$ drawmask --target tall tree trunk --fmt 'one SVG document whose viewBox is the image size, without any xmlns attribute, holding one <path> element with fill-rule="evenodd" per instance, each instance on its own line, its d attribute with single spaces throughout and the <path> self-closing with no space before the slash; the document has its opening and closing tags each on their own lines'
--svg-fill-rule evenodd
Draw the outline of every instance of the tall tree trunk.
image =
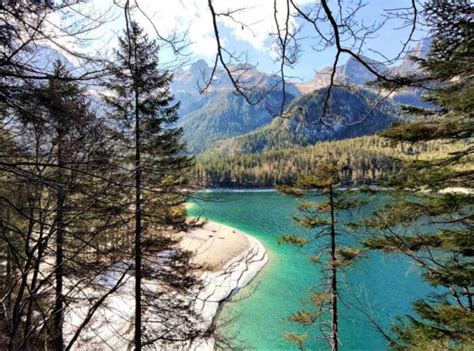
<svg viewBox="0 0 474 351">
<path fill-rule="evenodd" d="M 338 351 L 338 327 L 337 294 L 338 293 L 337 286 L 337 277 L 336 254 L 336 238 L 335 227 L 334 204 L 334 191 L 332 186 L 330 186 L 329 191 L 330 198 L 331 216 L 331 226 L 330 230 L 331 240 L 331 263 L 332 275 L 331 279 L 332 301 L 331 303 L 332 307 L 332 327 L 331 350 L 334 351 Z"/>
<path fill-rule="evenodd" d="M 23 297 L 24 299 L 25 290 L 27 290 L 28 279 L 28 275 L 32 262 L 34 256 L 30 253 L 29 248 L 34 227 L 34 206 L 35 202 L 33 201 L 30 205 L 28 231 L 25 240 L 24 247 L 27 258 L 22 270 L 20 286 L 18 292 L 15 297 L 15 302 L 12 309 L 12 320 L 10 338 L 8 348 L 10 351 L 15 348 L 16 336 L 18 332 L 21 319 L 21 306 L 24 302 Z M 16 257 L 15 261 L 19 265 L 18 259 Z"/>
<path fill-rule="evenodd" d="M 45 248 L 45 244 L 42 244 L 43 240 L 44 228 L 43 220 L 41 220 L 37 248 L 37 257 L 36 255 L 33 271 L 30 290 L 30 295 L 28 299 L 28 304 L 24 332 L 23 340 L 20 349 L 26 345 L 28 349 L 29 336 L 32 319 L 33 305 L 37 305 L 38 303 L 36 300 L 36 295 L 38 276 L 40 274 L 41 264 Z M 39 207 L 41 208 L 41 203 Z"/>
<path fill-rule="evenodd" d="M 13 282 L 13 269 L 12 260 L 13 260 L 10 247 L 7 243 L 6 248 L 7 259 L 6 266 L 5 292 L 6 291 L 12 286 Z M 12 304 L 11 294 L 8 294 L 6 300 L 6 310 L 8 314 L 11 314 L 11 310 Z M 10 240 L 9 235 L 9 231 L 6 227 L 2 227 L 5 232 L 4 236 Z M 10 223 L 10 215 L 8 210 L 7 213 L 7 223 Z"/>
<path fill-rule="evenodd" d="M 141 351 L 142 324 L 141 319 L 141 285 L 142 275 L 141 266 L 142 262 L 141 241 L 142 228 L 141 213 L 141 177 L 140 128 L 140 123 L 138 107 L 138 93 L 136 89 L 135 94 L 135 190 L 136 194 L 135 215 L 135 302 L 136 306 L 135 311 L 135 334 L 134 339 L 135 347 L 135 351 Z"/>
<path fill-rule="evenodd" d="M 64 212 L 65 190 L 63 150 L 64 132 L 62 128 L 58 128 L 58 144 L 57 155 L 59 176 L 58 177 L 59 189 L 57 199 L 56 228 L 56 256 L 55 279 L 56 283 L 55 292 L 55 304 L 53 313 L 54 319 L 54 344 L 56 350 L 62 350 L 64 346 L 63 333 L 63 318 L 64 312 L 63 289 L 63 277 L 64 273 L 63 264 L 64 223 Z"/>
</svg>

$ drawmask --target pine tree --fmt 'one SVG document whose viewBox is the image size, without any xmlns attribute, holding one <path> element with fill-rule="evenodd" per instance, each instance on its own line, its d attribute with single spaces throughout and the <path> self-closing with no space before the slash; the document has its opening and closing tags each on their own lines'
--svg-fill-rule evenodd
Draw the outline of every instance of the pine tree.
<svg viewBox="0 0 474 351">
<path fill-rule="evenodd" d="M 279 243 L 287 243 L 300 246 L 305 245 L 315 240 L 322 241 L 321 252 L 310 257 L 311 262 L 318 264 L 327 258 L 328 269 L 322 269 L 323 273 L 328 273 L 326 280 L 310 298 L 313 307 L 312 311 L 307 309 L 295 313 L 290 317 L 291 321 L 308 326 L 319 320 L 322 329 L 325 333 L 325 323 L 328 313 L 330 313 L 330 326 L 329 337 L 331 350 L 336 351 L 340 347 L 339 330 L 338 297 L 339 291 L 338 272 L 348 265 L 360 255 L 360 250 L 346 246 L 341 243 L 339 237 L 344 226 L 350 226 L 352 223 L 345 223 L 337 217 L 338 212 L 358 207 L 364 203 L 360 200 L 350 199 L 350 194 L 336 191 L 337 186 L 340 185 L 339 169 L 331 163 L 327 163 L 320 166 L 313 176 L 306 176 L 299 179 L 293 187 L 279 186 L 278 190 L 283 193 L 298 197 L 307 196 L 325 198 L 321 202 L 307 201 L 300 203 L 299 208 L 301 215 L 292 217 L 297 223 L 311 231 L 310 238 L 303 238 L 293 235 L 279 237 Z M 290 333 L 285 336 L 290 341 L 303 348 L 306 336 Z"/>
<path fill-rule="evenodd" d="M 37 348 L 39 344 L 52 343 L 56 349 L 64 349 L 63 325 L 64 313 L 73 296 L 98 274 L 99 269 L 89 270 L 82 265 L 87 262 L 91 238 L 104 235 L 114 222 L 116 203 L 110 199 L 109 165 L 103 160 L 109 150 L 103 124 L 92 111 L 84 89 L 77 84 L 60 62 L 55 62 L 53 74 L 48 80 L 25 82 L 20 99 L 23 108 L 16 110 L 8 110 L 3 117 L 15 122 L 1 130 L 3 145 L 1 180 L 9 183 L 9 191 L 2 194 L 1 236 L 7 247 L 8 267 L 6 297 L 8 304 L 5 315 L 5 321 L 10 328 L 5 332 L 9 349 Z M 65 286 L 64 281 L 79 275 L 83 278 L 77 286 Z"/>
<path fill-rule="evenodd" d="M 423 278 L 436 289 L 429 297 L 415 301 L 413 305 L 416 314 L 407 315 L 392 327 L 398 340 L 394 347 L 398 349 L 469 349 L 474 347 L 474 241 L 472 204 L 474 199 L 472 192 L 474 175 L 472 138 L 474 129 L 473 109 L 474 97 L 473 83 L 474 27 L 472 20 L 472 6 L 469 1 L 442 2 L 432 0 L 424 5 L 428 23 L 432 29 L 433 40 L 430 52 L 426 60 L 418 60 L 424 72 L 423 81 L 429 81 L 431 90 L 426 99 L 437 106 L 434 110 L 412 109 L 407 110 L 415 120 L 410 123 L 396 125 L 381 135 L 404 147 L 428 141 L 439 143 L 459 143 L 463 148 L 442 158 L 422 159 L 406 163 L 403 174 L 390 184 L 398 191 L 391 204 L 376 212 L 374 218 L 366 223 L 382 234 L 374 236 L 365 243 L 371 249 L 402 253 L 417 263 L 423 271 Z M 439 190 L 461 188 L 465 191 L 454 193 Z M 409 195 L 420 190 L 424 192 L 414 197 Z M 409 83 L 420 77 L 410 77 Z"/>
<path fill-rule="evenodd" d="M 52 312 L 53 320 L 53 342 L 57 350 L 65 348 L 63 322 L 66 308 L 72 288 L 64 289 L 65 277 L 95 277 L 100 271 L 100 266 L 95 264 L 95 269 L 89 271 L 80 265 L 88 264 L 87 253 L 90 248 L 90 241 L 106 235 L 112 228 L 116 229 L 116 221 L 112 217 L 121 206 L 120 202 L 115 203 L 115 188 L 111 187 L 108 178 L 112 170 L 104 159 L 112 154 L 106 144 L 108 136 L 103 124 L 92 110 L 85 90 L 72 80 L 70 74 L 62 63 L 58 61 L 54 63 L 53 75 L 47 81 L 31 88 L 30 100 L 32 123 L 42 130 L 42 141 L 51 143 L 52 151 L 50 160 L 52 169 L 48 175 L 54 182 L 54 188 L 49 190 L 54 194 L 54 216 L 50 223 L 55 245 L 51 250 L 55 256 L 54 274 L 55 278 L 55 300 Z M 31 326 L 32 302 L 30 301 L 25 324 L 25 339 Z M 32 285 L 35 290 L 35 282 L 41 272 L 38 266 L 34 271 Z M 39 255 L 37 262 L 41 262 L 43 254 Z"/>
<path fill-rule="evenodd" d="M 145 274 L 161 274 L 147 267 L 153 263 L 151 256 L 155 253 L 169 249 L 174 242 L 172 238 L 163 232 L 185 228 L 184 195 L 185 174 L 190 164 L 190 159 L 183 155 L 184 146 L 180 141 L 182 130 L 173 126 L 178 117 L 179 103 L 174 103 L 168 88 L 172 78 L 170 72 L 158 69 L 158 56 L 159 48 L 156 42 L 149 40 L 137 23 L 131 20 L 127 11 L 127 27 L 124 35 L 119 40 L 119 48 L 115 51 L 116 60 L 111 69 L 113 78 L 107 86 L 114 94 L 106 99 L 115 110 L 114 117 L 118 123 L 117 133 L 123 138 L 123 151 L 126 156 L 124 168 L 133 163 L 134 193 L 131 197 L 135 199 L 134 209 L 135 231 L 134 235 L 135 283 L 135 298 L 136 302 L 135 321 L 135 350 L 140 350 L 143 342 L 143 327 L 142 316 L 144 312 L 142 290 L 142 279 Z M 163 269 L 160 277 L 176 288 L 182 284 L 191 284 L 186 271 L 176 265 L 174 275 Z M 177 254 L 172 258 L 183 261 L 187 259 L 186 254 Z M 151 335 L 147 337 L 148 344 L 153 337 Z"/>
</svg>

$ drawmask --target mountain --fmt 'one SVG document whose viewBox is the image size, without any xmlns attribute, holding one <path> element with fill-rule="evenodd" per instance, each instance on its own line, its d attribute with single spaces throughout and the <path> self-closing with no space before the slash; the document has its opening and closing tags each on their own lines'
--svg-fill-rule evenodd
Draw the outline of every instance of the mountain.
<svg viewBox="0 0 474 351">
<path fill-rule="evenodd" d="M 248 65 L 232 66 L 231 69 L 235 72 L 239 72 L 241 81 L 255 88 L 253 92 L 254 96 L 263 96 L 254 104 L 248 104 L 242 95 L 237 94 L 226 72 L 221 69 L 216 70 L 213 83 L 206 93 L 201 94 L 199 88 L 203 86 L 205 79 L 209 77 L 211 69 L 204 60 L 199 60 L 190 66 L 189 70 L 182 70 L 176 73 L 171 88 L 177 100 L 181 101 L 179 125 L 184 128 L 184 138 L 187 143 L 187 151 L 194 154 L 202 152 L 216 141 L 244 134 L 270 123 L 277 112 L 283 96 L 279 87 L 279 80 L 277 76 L 260 72 L 253 66 Z M 300 94 L 294 85 L 290 84 L 287 88 L 288 93 L 286 98 L 287 104 Z"/>
<path fill-rule="evenodd" d="M 182 100 L 186 114 L 182 114 L 178 124 L 184 128 L 184 138 L 187 143 L 187 151 L 193 153 L 200 153 L 217 141 L 228 138 L 245 134 L 270 123 L 273 119 L 273 115 L 271 111 L 276 109 L 270 107 L 281 100 L 281 92 L 269 92 L 260 103 L 253 105 L 246 103 L 243 97 L 229 89 L 210 93 L 201 98 L 194 96 L 188 96 L 187 100 Z M 291 101 L 293 97 L 288 95 L 288 100 Z M 193 112 L 191 105 L 197 108 Z"/>
<path fill-rule="evenodd" d="M 309 94 L 304 95 L 294 100 L 289 106 L 289 110 L 302 111 L 293 118 L 276 118 L 269 124 L 245 135 L 229 139 L 216 144 L 210 151 L 221 154 L 232 155 L 243 153 L 257 153 L 265 150 L 310 145 L 318 141 L 337 140 L 360 136 L 373 134 L 388 127 L 392 123 L 397 120 L 397 108 L 388 101 L 383 102 L 374 110 L 373 106 L 377 100 L 377 96 L 366 89 L 361 88 L 354 90 L 334 86 L 328 106 L 329 127 L 319 121 L 327 92 L 327 88 L 321 89 Z"/>
<path fill-rule="evenodd" d="M 336 67 L 336 73 L 335 71 L 334 82 L 343 83 L 354 85 L 362 85 L 376 78 L 374 74 L 371 72 L 357 60 L 352 57 L 350 57 L 345 64 Z M 315 77 L 311 80 L 304 83 L 296 84 L 297 88 L 304 94 L 313 92 L 314 91 L 329 86 L 333 69 L 332 67 L 326 67 L 316 73 Z M 389 69 L 384 64 L 366 57 L 362 57 L 375 71 L 383 73 Z"/>
<path fill-rule="evenodd" d="M 424 74 L 419 64 L 416 60 L 417 58 L 422 59 L 426 58 L 430 49 L 431 43 L 431 39 L 428 38 L 418 42 L 414 47 L 408 49 L 400 65 L 397 66 L 390 69 L 389 72 L 392 75 L 407 76 L 420 75 Z M 432 108 L 435 106 L 422 100 L 422 96 L 426 94 L 426 91 L 420 88 L 406 88 L 396 92 L 392 97 L 393 101 L 401 105 L 410 105 L 425 108 Z"/>
<path fill-rule="evenodd" d="M 428 38 L 420 41 L 413 47 L 409 48 L 403 58 L 401 63 L 394 67 L 388 67 L 384 64 L 366 57 L 361 56 L 368 64 L 378 72 L 390 75 L 396 75 L 407 76 L 421 73 L 420 67 L 414 58 L 426 58 L 432 41 Z M 376 78 L 374 74 L 372 73 L 357 60 L 351 56 L 346 63 L 336 67 L 336 71 L 334 79 L 335 83 L 341 83 L 360 86 Z M 311 80 L 303 83 L 295 84 L 302 94 L 306 94 L 325 87 L 329 86 L 333 69 L 330 67 L 326 67 L 316 73 L 315 77 Z M 432 107 L 421 99 L 423 92 L 418 89 L 409 88 L 399 91 L 391 96 L 393 100 L 396 104 L 404 104 L 422 107 Z"/>
<path fill-rule="evenodd" d="M 211 69 L 204 60 L 198 60 L 192 64 L 188 70 L 180 70 L 174 74 L 174 79 L 171 85 L 171 90 L 176 94 L 181 93 L 199 94 L 199 89 L 203 87 L 205 79 L 211 74 Z M 227 86 L 229 89 L 230 85 L 225 82 L 223 75 L 221 76 L 221 72 L 217 72 L 218 76 L 214 81 L 212 88 Z"/>
<path fill-rule="evenodd" d="M 196 95 L 200 95 L 200 89 L 204 88 L 205 84 L 209 78 L 212 72 L 212 68 L 203 60 L 198 60 L 191 65 L 188 70 L 180 70 L 174 74 L 174 79 L 171 85 L 171 89 L 174 94 L 185 93 Z M 273 74 L 268 74 L 257 70 L 257 67 L 249 64 L 229 65 L 230 70 L 239 80 L 244 86 L 263 91 L 270 90 L 281 90 L 281 86 L 279 77 Z M 235 90 L 227 72 L 223 69 L 218 67 L 215 71 L 212 83 L 207 89 L 207 93 L 225 90 Z M 287 84 L 287 92 L 292 95 L 299 95 L 299 91 L 294 84 Z"/>
<path fill-rule="evenodd" d="M 59 61 L 63 65 L 73 74 L 80 74 L 81 72 L 78 73 L 79 68 L 74 65 L 65 55 L 56 49 L 48 46 L 44 46 L 38 45 L 33 48 L 29 51 L 22 51 L 20 55 L 20 60 L 28 67 L 35 70 L 49 74 L 52 74 L 54 70 L 54 66 L 55 62 Z"/>
<path fill-rule="evenodd" d="M 414 47 L 408 49 L 400 65 L 390 69 L 390 74 L 396 75 L 407 76 L 420 73 L 420 67 L 418 63 L 414 59 L 419 58 L 423 59 L 427 57 L 430 49 L 431 43 L 431 39 L 427 38 L 418 42 Z"/>
<path fill-rule="evenodd" d="M 331 113 L 334 118 L 331 128 L 318 123 L 314 126 L 307 122 L 320 113 L 322 102 L 321 98 L 330 83 L 332 67 L 327 67 L 319 71 L 311 81 L 298 84 L 289 84 L 287 102 L 300 105 L 306 111 L 304 121 L 295 120 L 274 119 L 278 105 L 282 100 L 279 77 L 258 71 L 254 65 L 239 65 L 230 67 L 248 85 L 256 85 L 254 93 L 265 95 L 264 99 L 253 105 L 247 104 L 244 98 L 236 93 L 226 71 L 219 69 L 215 71 L 213 83 L 205 94 L 200 94 L 199 89 L 210 75 L 212 70 L 204 60 L 195 61 L 187 70 L 182 70 L 176 73 L 171 88 L 177 100 L 181 100 L 180 118 L 179 125 L 183 127 L 189 153 L 200 153 L 221 140 L 232 138 L 218 145 L 229 149 L 236 146 L 236 150 L 256 150 L 293 145 L 306 145 L 318 140 L 330 140 L 375 133 L 390 124 L 397 112 L 394 105 L 430 106 L 420 98 L 424 93 L 418 89 L 406 89 L 397 92 L 390 97 L 390 112 L 382 111 L 374 111 L 368 120 L 350 127 L 345 126 L 339 117 L 347 124 L 354 122 L 370 110 L 376 97 L 363 85 L 375 79 L 375 75 L 354 58 L 350 57 L 346 63 L 336 67 L 335 82 L 350 85 L 353 92 L 339 88 L 334 90 Z M 411 57 L 427 57 L 430 41 L 425 39 L 409 50 L 399 66 L 389 68 L 384 64 L 363 56 L 364 61 L 379 72 L 389 74 L 414 74 L 420 71 L 419 66 Z M 356 91 L 365 96 L 357 96 Z M 308 97 L 300 96 L 307 93 Z"/>
</svg>

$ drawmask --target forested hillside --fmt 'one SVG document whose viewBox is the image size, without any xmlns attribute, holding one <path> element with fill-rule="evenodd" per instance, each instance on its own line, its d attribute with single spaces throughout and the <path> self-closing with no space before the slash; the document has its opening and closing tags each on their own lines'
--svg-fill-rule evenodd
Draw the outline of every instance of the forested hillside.
<svg viewBox="0 0 474 351">
<path fill-rule="evenodd" d="M 256 153 L 267 150 L 297 146 L 307 146 L 319 141 L 337 140 L 360 136 L 373 134 L 386 128 L 393 122 L 397 120 L 398 112 L 397 108 L 388 101 L 379 102 L 379 98 L 368 90 L 360 88 L 351 89 L 339 87 L 332 90 L 326 112 L 322 121 L 326 89 L 322 89 L 295 99 L 287 109 L 299 112 L 287 118 L 275 118 L 272 123 L 248 134 L 218 143 L 213 149 L 217 154 L 236 155 L 242 153 Z"/>
<path fill-rule="evenodd" d="M 276 184 L 290 184 L 301 175 L 310 174 L 316 170 L 320 164 L 329 161 L 336 163 L 339 168 L 344 184 L 359 185 L 388 180 L 400 171 L 400 163 L 392 158 L 405 159 L 429 159 L 441 157 L 459 149 L 458 145 L 436 143 L 432 142 L 402 147 L 392 145 L 388 140 L 375 136 L 366 136 L 339 141 L 322 142 L 306 147 L 294 147 L 283 149 L 268 150 L 261 153 L 235 154 L 228 156 L 215 152 L 209 152 L 197 157 L 195 166 L 192 171 L 192 177 L 195 184 L 204 187 L 272 187 Z"/>
</svg>

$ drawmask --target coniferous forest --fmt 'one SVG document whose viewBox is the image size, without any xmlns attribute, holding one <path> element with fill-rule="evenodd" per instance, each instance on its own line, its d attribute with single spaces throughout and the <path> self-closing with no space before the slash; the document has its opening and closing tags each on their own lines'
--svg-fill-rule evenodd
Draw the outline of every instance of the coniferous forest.
<svg viewBox="0 0 474 351">
<path fill-rule="evenodd" d="M 312 146 L 272 149 L 259 153 L 228 154 L 213 149 L 196 157 L 196 162 L 191 171 L 191 178 L 197 185 L 207 187 L 241 187 L 271 188 L 276 184 L 284 184 L 289 185 L 303 175 L 310 175 L 313 171 L 326 162 L 331 162 L 336 164 L 341 177 L 341 185 L 381 185 L 400 175 L 402 171 L 402 161 L 419 160 L 431 160 L 445 157 L 463 149 L 463 143 L 428 142 L 398 144 L 394 143 L 387 139 L 376 136 L 365 136 L 338 141 L 320 142 Z M 458 167 L 464 168 L 465 164 Z"/>
<path fill-rule="evenodd" d="M 150 0 L 0 0 L 0 350 L 219 350 L 242 349 L 269 350 L 474 350 L 474 164 L 473 160 L 474 102 L 474 7 L 469 0 L 332 1 L 244 0 L 238 3 L 217 0 L 162 3 Z"/>
</svg>

